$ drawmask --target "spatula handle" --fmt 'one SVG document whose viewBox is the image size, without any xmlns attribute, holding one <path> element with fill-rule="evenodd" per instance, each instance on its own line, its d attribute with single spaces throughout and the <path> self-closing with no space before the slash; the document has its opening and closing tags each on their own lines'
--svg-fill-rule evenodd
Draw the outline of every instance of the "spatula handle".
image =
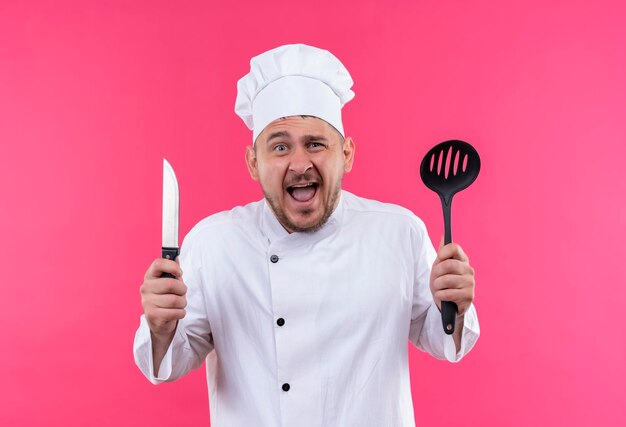
<svg viewBox="0 0 626 427">
<path fill-rule="evenodd" d="M 441 301 L 442 315 L 442 320 L 445 333 L 449 335 L 454 333 L 455 329 L 456 321 L 457 306 L 454 302 L 446 301 Z"/>
<path fill-rule="evenodd" d="M 442 322 L 445 333 L 449 335 L 453 334 L 455 330 L 457 309 L 458 309 L 457 305 L 453 302 L 447 301 L 442 301 L 441 306 Z M 441 198 L 444 217 L 444 226 L 445 230 L 444 239 L 444 244 L 448 244 L 452 242 L 451 229 L 451 213 L 452 197 L 447 199 Z"/>
</svg>

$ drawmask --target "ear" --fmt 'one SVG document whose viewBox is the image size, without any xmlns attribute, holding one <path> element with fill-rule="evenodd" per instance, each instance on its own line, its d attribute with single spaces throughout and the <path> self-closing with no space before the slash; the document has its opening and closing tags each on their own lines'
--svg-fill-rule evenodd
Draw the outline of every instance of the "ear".
<svg viewBox="0 0 626 427">
<path fill-rule="evenodd" d="M 245 153 L 246 160 L 246 164 L 251 177 L 253 180 L 257 181 L 259 180 L 258 165 L 256 154 L 254 147 L 248 146 L 246 149 L 246 155 Z"/>
<path fill-rule="evenodd" d="M 355 151 L 355 145 L 353 140 L 350 136 L 344 140 L 343 148 L 344 162 L 344 172 L 346 173 L 351 171 L 354 159 Z"/>
</svg>

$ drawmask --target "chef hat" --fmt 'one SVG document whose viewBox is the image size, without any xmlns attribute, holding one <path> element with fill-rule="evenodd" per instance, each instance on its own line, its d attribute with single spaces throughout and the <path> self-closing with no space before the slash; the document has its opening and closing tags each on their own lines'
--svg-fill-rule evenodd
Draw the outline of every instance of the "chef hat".
<svg viewBox="0 0 626 427">
<path fill-rule="evenodd" d="M 353 83 L 350 74 L 340 61 L 329 51 L 302 44 L 283 45 L 250 59 L 251 71 L 239 80 L 237 86 L 238 91 L 235 106 L 235 111 L 253 133 L 253 142 L 268 124 L 279 118 L 296 115 L 309 115 L 323 119 L 344 135 L 340 108 L 354 97 L 354 92 L 350 89 Z"/>
</svg>

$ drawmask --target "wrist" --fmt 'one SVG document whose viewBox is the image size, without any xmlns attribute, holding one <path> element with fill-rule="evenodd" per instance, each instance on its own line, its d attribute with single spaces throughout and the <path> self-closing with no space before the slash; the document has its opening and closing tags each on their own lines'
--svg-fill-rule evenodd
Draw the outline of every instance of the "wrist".
<svg viewBox="0 0 626 427">
<path fill-rule="evenodd" d="M 176 321 L 172 327 L 165 330 L 164 331 L 162 327 L 160 331 L 156 331 L 152 328 L 150 329 L 152 341 L 158 343 L 165 343 L 169 344 L 173 338 L 177 327 L 178 321 Z"/>
</svg>

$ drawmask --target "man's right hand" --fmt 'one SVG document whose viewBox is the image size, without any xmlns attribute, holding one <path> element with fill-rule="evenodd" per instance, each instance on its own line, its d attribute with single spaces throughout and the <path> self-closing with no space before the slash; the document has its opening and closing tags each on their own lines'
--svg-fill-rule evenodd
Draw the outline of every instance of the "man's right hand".
<svg viewBox="0 0 626 427">
<path fill-rule="evenodd" d="M 182 271 L 178 263 L 174 261 L 158 257 L 151 265 L 146 272 L 140 290 L 145 317 L 150 329 L 153 343 L 153 357 L 155 376 L 157 376 L 160 363 L 170 344 L 176 328 L 177 322 L 185 316 L 187 286 L 181 281 Z M 165 273 L 170 273 L 176 278 L 169 278 L 161 277 Z"/>
</svg>

